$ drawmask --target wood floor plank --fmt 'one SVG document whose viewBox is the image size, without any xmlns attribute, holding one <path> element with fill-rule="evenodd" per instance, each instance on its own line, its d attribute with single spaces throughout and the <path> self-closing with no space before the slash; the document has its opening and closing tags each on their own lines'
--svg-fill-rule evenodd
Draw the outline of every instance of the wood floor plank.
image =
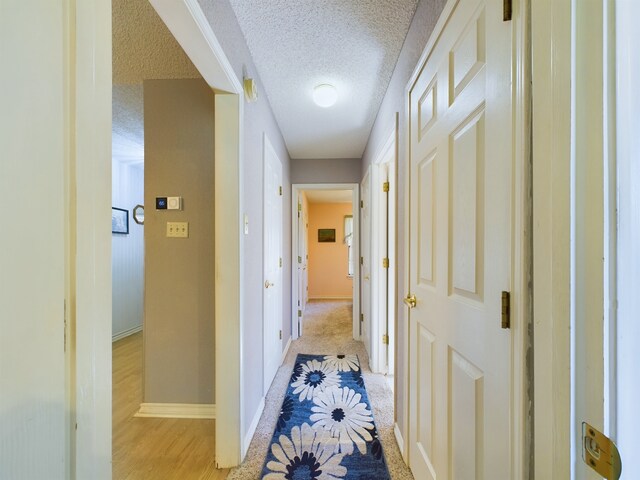
<svg viewBox="0 0 640 480">
<path fill-rule="evenodd" d="M 215 420 L 205 420 L 162 418 L 137 418 L 133 415 L 138 411 L 142 398 L 142 333 L 140 332 L 113 343 L 113 480 L 223 480 L 228 476 L 228 470 L 219 470 L 215 468 Z"/>
</svg>

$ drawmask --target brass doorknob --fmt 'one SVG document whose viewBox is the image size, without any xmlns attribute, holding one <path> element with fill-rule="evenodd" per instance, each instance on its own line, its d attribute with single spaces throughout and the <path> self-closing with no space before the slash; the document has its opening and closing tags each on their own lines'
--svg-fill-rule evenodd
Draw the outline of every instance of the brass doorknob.
<svg viewBox="0 0 640 480">
<path fill-rule="evenodd" d="M 415 308 L 417 304 L 417 300 L 416 296 L 412 294 L 408 294 L 403 300 L 405 304 L 406 305 L 410 308 Z"/>
<path fill-rule="evenodd" d="M 267 288 L 267 289 L 272 286 L 274 286 L 274 283 L 270 283 L 267 279 L 265 282 L 265 288 Z"/>
</svg>

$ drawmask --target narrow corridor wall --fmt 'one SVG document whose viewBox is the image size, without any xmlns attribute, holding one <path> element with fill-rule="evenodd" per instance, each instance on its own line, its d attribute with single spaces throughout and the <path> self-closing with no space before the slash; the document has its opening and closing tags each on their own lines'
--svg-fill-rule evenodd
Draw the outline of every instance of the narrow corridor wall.
<svg viewBox="0 0 640 480">
<path fill-rule="evenodd" d="M 144 403 L 215 404 L 214 385 L 215 372 L 214 334 L 214 94 L 202 78 L 185 80 L 148 80 L 144 81 L 145 155 L 145 306 L 144 341 Z M 183 196 L 183 210 L 155 210 L 155 197 Z M 189 238 L 167 238 L 166 233 L 168 221 L 189 222 Z"/>
</svg>

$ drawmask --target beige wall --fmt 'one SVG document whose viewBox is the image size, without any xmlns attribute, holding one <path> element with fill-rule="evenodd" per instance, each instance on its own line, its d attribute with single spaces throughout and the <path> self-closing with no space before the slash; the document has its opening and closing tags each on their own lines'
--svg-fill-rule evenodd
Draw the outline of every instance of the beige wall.
<svg viewBox="0 0 640 480">
<path fill-rule="evenodd" d="M 202 79 L 183 80 L 149 80 L 144 82 L 145 180 L 145 308 L 144 331 L 144 403 L 189 403 L 214 404 L 214 135 L 214 94 Z M 183 211 L 155 210 L 157 196 L 183 196 Z M 189 238 L 166 238 L 166 221 L 189 222 Z"/>
<path fill-rule="evenodd" d="M 348 248 L 344 241 L 344 217 L 352 214 L 352 203 L 317 204 L 311 203 L 309 207 L 309 225 L 308 232 L 309 260 L 308 264 L 309 280 L 309 298 L 346 297 L 352 297 L 353 278 L 348 276 Z M 324 229 L 333 227 L 336 231 L 336 243 L 318 243 L 318 229 Z"/>
</svg>

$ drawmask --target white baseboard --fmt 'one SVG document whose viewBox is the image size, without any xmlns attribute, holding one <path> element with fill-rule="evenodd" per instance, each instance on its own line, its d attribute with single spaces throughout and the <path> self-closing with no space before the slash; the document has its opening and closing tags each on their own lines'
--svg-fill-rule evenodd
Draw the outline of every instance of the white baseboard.
<svg viewBox="0 0 640 480">
<path fill-rule="evenodd" d="M 307 299 L 309 300 L 352 300 L 354 296 L 350 295 L 348 296 L 311 296 Z"/>
<path fill-rule="evenodd" d="M 288 352 L 291 345 L 292 340 L 292 336 L 290 336 L 284 349 L 282 355 L 280 364 L 282 365 L 284 362 Z"/>
<path fill-rule="evenodd" d="M 112 343 L 117 341 L 121 339 L 139 332 L 142 331 L 142 325 L 137 326 L 124 331 L 116 334 L 112 336 Z"/>
<path fill-rule="evenodd" d="M 264 410 L 265 406 L 265 397 L 263 396 L 259 404 L 253 419 L 244 437 L 242 448 L 241 457 L 241 461 L 243 461 L 247 453 L 249 447 L 258 425 L 260 419 Z"/>
<path fill-rule="evenodd" d="M 406 464 L 406 462 L 407 456 L 404 447 L 404 440 L 398 424 L 394 422 L 394 434 L 402 457 Z"/>
<path fill-rule="evenodd" d="M 173 418 L 211 419 L 216 419 L 216 408 L 215 404 L 189 404 L 167 403 L 141 403 L 139 411 L 133 416 L 138 417 Z"/>
</svg>

